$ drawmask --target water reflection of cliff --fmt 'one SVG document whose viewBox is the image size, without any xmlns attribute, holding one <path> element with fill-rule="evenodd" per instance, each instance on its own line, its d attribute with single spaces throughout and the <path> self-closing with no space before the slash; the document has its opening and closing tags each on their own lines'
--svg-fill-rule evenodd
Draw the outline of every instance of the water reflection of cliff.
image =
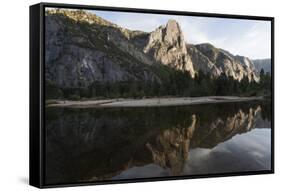
<svg viewBox="0 0 281 191">
<path fill-rule="evenodd" d="M 264 113 L 267 104 L 253 102 L 248 103 L 211 104 L 209 105 L 182 107 L 119 109 L 47 109 L 47 124 L 46 131 L 47 135 L 46 144 L 46 183 L 90 181 L 109 179 L 119 174 L 125 170 L 137 166 L 141 166 L 153 163 L 171 171 L 170 175 L 181 175 L 186 160 L 188 160 L 189 150 L 192 148 L 212 148 L 236 135 L 247 132 L 254 128 L 260 127 L 260 123 L 266 119 L 270 120 L 270 113 Z"/>
</svg>

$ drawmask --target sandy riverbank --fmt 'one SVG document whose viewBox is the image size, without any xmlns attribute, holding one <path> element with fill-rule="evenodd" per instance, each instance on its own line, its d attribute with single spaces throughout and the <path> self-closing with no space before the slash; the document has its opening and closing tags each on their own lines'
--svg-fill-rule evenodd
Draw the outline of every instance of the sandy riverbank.
<svg viewBox="0 0 281 191">
<path fill-rule="evenodd" d="M 165 106 L 169 106 L 192 105 L 199 104 L 214 103 L 237 102 L 249 101 L 256 100 L 260 100 L 264 98 L 260 97 L 248 97 L 228 96 L 208 96 L 204 97 L 181 97 L 161 98 L 157 98 L 135 99 L 116 99 L 94 100 L 77 101 L 63 100 L 52 100 L 53 103 L 47 105 L 47 107 L 62 107 L 83 108 L 106 107 L 146 107 Z"/>
</svg>

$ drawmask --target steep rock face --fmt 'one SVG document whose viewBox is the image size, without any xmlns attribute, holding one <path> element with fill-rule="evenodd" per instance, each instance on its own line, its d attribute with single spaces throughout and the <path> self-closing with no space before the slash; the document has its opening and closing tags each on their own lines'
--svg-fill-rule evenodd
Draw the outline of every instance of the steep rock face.
<svg viewBox="0 0 281 191">
<path fill-rule="evenodd" d="M 262 68 L 263 69 L 264 69 L 265 72 L 267 72 L 271 73 L 271 59 L 255 59 L 257 60 L 252 60 L 253 63 L 257 71 L 260 72 Z"/>
<path fill-rule="evenodd" d="M 153 57 L 157 61 L 162 63 L 162 64 L 170 66 L 179 70 L 188 71 L 193 78 L 195 73 L 192 62 L 188 54 L 186 49 L 184 37 L 181 29 L 178 23 L 174 20 L 169 20 L 166 26 L 161 26 L 154 31 L 149 34 L 147 42 L 143 48 L 143 52 Z"/>
<path fill-rule="evenodd" d="M 202 53 L 193 45 L 188 44 L 186 45 L 188 53 L 190 56 L 195 70 L 198 71 L 200 70 L 206 74 L 208 73 L 211 74 L 212 77 L 218 77 L 222 72 L 223 71 L 219 70 L 217 66 L 206 56 Z"/>
<path fill-rule="evenodd" d="M 205 44 L 199 44 L 194 46 L 211 61 L 215 66 L 212 66 L 216 68 L 215 71 L 219 71 L 224 73 L 229 77 L 233 77 L 233 79 L 240 81 L 244 78 L 248 78 L 249 81 L 253 81 L 257 82 L 259 81 L 259 77 L 256 72 L 254 66 L 252 62 L 249 58 L 241 56 L 235 56 L 225 50 L 219 49 L 208 43 L 203 43 Z M 195 66 L 198 63 L 194 63 Z M 207 67 L 212 64 L 207 65 Z"/>
<path fill-rule="evenodd" d="M 154 61 L 150 59 L 142 52 L 136 49 L 134 45 L 129 43 L 128 36 L 129 32 L 94 15 L 82 12 L 58 11 L 59 12 L 51 11 L 46 13 L 45 21 L 46 21 L 46 51 L 46 79 L 48 83 L 52 83 L 59 87 L 69 88 L 86 87 L 96 81 L 109 82 L 131 80 L 154 81 L 159 81 L 158 76 L 152 72 L 149 66 L 153 64 Z"/>
<path fill-rule="evenodd" d="M 258 82 L 259 80 L 259 76 L 253 63 L 249 58 L 242 56 L 235 56 L 236 59 L 239 60 L 242 65 L 246 71 L 246 75 L 244 76 L 247 76 L 249 80 L 249 81 L 253 81 Z"/>
<path fill-rule="evenodd" d="M 94 14 L 82 11 L 59 10 L 48 10 L 45 17 L 46 25 L 46 56 L 45 60 L 46 72 L 46 82 L 57 87 L 72 88 L 88 87 L 95 82 L 109 83 L 127 81 L 131 80 L 162 83 L 160 67 L 168 73 L 167 67 L 177 70 L 188 71 L 193 78 L 200 69 L 205 73 L 210 73 L 213 77 L 217 77 L 224 73 L 228 76 L 240 81 L 245 77 L 252 81 L 259 82 L 259 77 L 256 73 L 255 68 L 251 60 L 245 57 L 235 56 L 224 50 L 216 48 L 210 44 L 202 44 L 196 45 L 186 44 L 183 33 L 178 23 L 174 20 L 169 20 L 165 26 L 160 26 L 154 31 L 150 33 L 139 31 L 131 31 L 101 18 Z"/>
</svg>

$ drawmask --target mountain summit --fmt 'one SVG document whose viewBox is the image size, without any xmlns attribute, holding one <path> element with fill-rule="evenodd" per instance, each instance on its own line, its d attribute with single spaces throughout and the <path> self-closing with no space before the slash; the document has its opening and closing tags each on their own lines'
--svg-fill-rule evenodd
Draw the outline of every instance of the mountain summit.
<svg viewBox="0 0 281 191">
<path fill-rule="evenodd" d="M 222 49 L 217 48 L 212 45 L 208 43 L 198 44 L 193 47 L 189 45 L 189 52 L 192 58 L 194 64 L 197 69 L 206 72 L 210 72 L 214 76 L 220 76 L 223 72 L 227 77 L 231 77 L 235 80 L 241 81 L 243 78 L 247 78 L 249 82 L 253 81 L 257 82 L 259 81 L 259 77 L 252 62 L 249 58 L 242 56 L 235 56 L 228 52 Z M 193 49 L 198 49 L 196 50 Z"/>
<path fill-rule="evenodd" d="M 195 73 L 192 63 L 187 51 L 183 34 L 179 24 L 174 20 L 169 20 L 166 26 L 162 26 L 158 27 L 155 31 L 151 32 L 148 37 L 147 42 L 143 48 L 143 52 L 153 57 L 157 61 L 162 63 L 162 64 L 170 66 L 179 70 L 188 71 L 193 78 Z"/>
<path fill-rule="evenodd" d="M 45 15 L 46 33 L 46 58 L 45 62 L 46 70 L 46 84 L 56 90 L 69 89 L 73 90 L 87 88 L 101 84 L 108 84 L 140 82 L 156 86 L 160 89 L 164 87 L 167 89 L 174 89 L 166 84 L 174 80 L 170 79 L 174 76 L 170 73 L 179 71 L 193 78 L 201 72 L 214 78 L 218 78 L 222 74 L 239 82 L 245 78 L 249 81 L 259 82 L 259 77 L 251 60 L 242 56 L 235 56 L 225 50 L 217 48 L 208 43 L 195 45 L 189 44 L 185 39 L 179 23 L 175 20 L 169 20 L 166 25 L 160 26 L 150 33 L 139 31 L 133 31 L 119 26 L 91 13 L 82 11 L 52 10 L 47 10 Z"/>
</svg>

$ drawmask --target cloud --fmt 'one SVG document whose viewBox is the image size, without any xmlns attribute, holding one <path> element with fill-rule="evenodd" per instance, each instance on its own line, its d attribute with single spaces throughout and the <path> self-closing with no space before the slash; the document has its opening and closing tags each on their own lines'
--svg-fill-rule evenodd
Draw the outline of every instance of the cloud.
<svg viewBox="0 0 281 191">
<path fill-rule="evenodd" d="M 154 30 L 161 25 L 165 24 L 165 23 L 168 18 L 168 17 L 161 15 L 139 13 L 113 12 L 98 11 L 94 11 L 94 13 L 106 19 L 111 21 L 119 26 L 127 28 L 131 30 L 141 30 L 146 32 L 150 32 Z"/>
<path fill-rule="evenodd" d="M 221 47 L 235 54 L 246 56 L 253 59 L 262 58 L 270 58 L 271 56 L 271 39 L 270 22 L 260 21 L 259 22 L 255 21 L 255 23 L 244 32 L 243 33 L 239 35 L 229 36 L 224 39 L 224 40 L 215 39 L 214 38 L 213 43 L 220 47 Z"/>
<path fill-rule="evenodd" d="M 93 11 L 94 13 L 123 27 L 133 30 L 140 30 L 150 32 L 154 30 L 161 25 L 165 25 L 169 19 L 174 19 L 178 21 L 184 34 L 187 43 L 196 44 L 208 42 L 219 48 L 225 49 L 235 55 L 241 55 L 246 56 L 252 59 L 265 58 L 270 58 L 271 54 L 271 27 L 269 21 L 262 21 L 235 19 L 213 18 L 205 17 L 183 16 L 136 13 L 117 12 L 103 11 Z"/>
<path fill-rule="evenodd" d="M 226 141 L 219 144 L 215 147 L 211 149 L 196 148 L 189 150 L 189 159 L 185 162 L 184 174 L 206 174 L 211 173 L 234 172 L 239 172 L 253 170 L 266 170 L 271 168 L 271 133 L 270 129 L 254 129 L 249 132 L 243 134 L 239 134 Z"/>
</svg>

